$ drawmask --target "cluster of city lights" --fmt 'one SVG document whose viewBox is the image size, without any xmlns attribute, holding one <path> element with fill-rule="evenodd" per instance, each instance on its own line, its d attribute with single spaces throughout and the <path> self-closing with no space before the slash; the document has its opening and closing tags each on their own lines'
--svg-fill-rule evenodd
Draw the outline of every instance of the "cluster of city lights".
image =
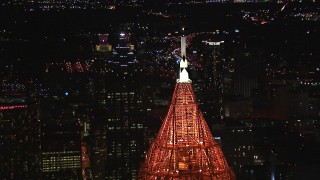
<svg viewBox="0 0 320 180">
<path fill-rule="evenodd" d="M 11 106 L 0 106 L 0 110 L 9 110 L 14 109 L 27 108 L 27 105 L 13 105 Z"/>
</svg>

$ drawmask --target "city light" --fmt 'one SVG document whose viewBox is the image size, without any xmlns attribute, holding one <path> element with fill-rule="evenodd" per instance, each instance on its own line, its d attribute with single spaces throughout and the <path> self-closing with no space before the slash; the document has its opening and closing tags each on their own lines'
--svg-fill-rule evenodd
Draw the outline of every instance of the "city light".
<svg viewBox="0 0 320 180">
<path fill-rule="evenodd" d="M 8 110 L 17 109 L 26 108 L 29 106 L 25 105 L 13 105 L 9 106 L 0 106 L 0 110 Z"/>
</svg>

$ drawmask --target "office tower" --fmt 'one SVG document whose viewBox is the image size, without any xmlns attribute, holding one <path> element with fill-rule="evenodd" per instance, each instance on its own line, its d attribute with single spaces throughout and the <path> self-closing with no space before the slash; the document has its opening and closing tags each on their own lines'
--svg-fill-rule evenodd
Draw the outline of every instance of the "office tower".
<svg viewBox="0 0 320 180">
<path fill-rule="evenodd" d="M 223 153 L 217 142 L 215 141 L 203 116 L 197 105 L 191 82 L 188 73 L 186 69 L 188 66 L 187 60 L 183 57 L 180 63 L 179 79 L 177 81 L 170 106 L 166 117 L 156 138 L 152 143 L 149 150 L 144 163 L 141 167 L 138 178 L 143 180 L 152 179 L 207 179 L 228 180 L 235 179 L 235 176 L 225 160 Z"/>
<path fill-rule="evenodd" d="M 121 32 L 113 46 L 112 52 L 109 57 L 105 61 L 105 69 L 104 73 L 100 73 L 99 78 L 104 83 L 96 83 L 98 107 L 95 108 L 94 116 L 92 120 L 92 131 L 91 135 L 92 141 L 92 149 L 91 153 L 93 177 L 96 179 L 136 179 L 139 166 L 144 154 L 144 112 L 148 110 L 143 106 L 143 92 L 140 85 L 143 78 L 141 78 L 142 73 L 141 69 L 137 68 L 137 62 L 134 46 L 130 40 L 130 34 Z"/>
<path fill-rule="evenodd" d="M 75 109 L 67 101 L 68 97 L 58 97 L 56 96 L 51 99 L 51 97 L 46 99 L 41 102 L 41 112 L 40 117 L 42 120 L 42 132 L 41 137 L 42 157 L 41 155 L 42 163 L 42 178 L 45 179 L 63 179 L 61 178 L 76 180 L 81 178 L 81 135 L 79 125 L 74 117 Z"/>
<path fill-rule="evenodd" d="M 232 127 L 226 128 L 222 131 L 223 143 L 224 141 L 223 149 L 226 155 L 225 157 L 230 161 L 228 162 L 233 162 L 230 165 L 237 174 L 242 170 L 244 166 L 248 166 L 253 165 L 262 164 L 261 160 L 260 163 L 258 157 L 260 158 L 257 153 L 255 153 L 255 144 L 254 134 L 251 129 L 243 126 L 235 126 L 237 127 Z"/>
<path fill-rule="evenodd" d="M 1 97 L 0 112 L 0 153 L 1 151 L 0 160 L 0 179 L 41 179 L 41 156 L 40 131 L 39 106 L 24 102 L 24 100 L 19 98 L 8 98 L 2 99 Z"/>
<path fill-rule="evenodd" d="M 202 107 L 204 115 L 208 121 L 208 122 L 217 121 L 224 118 L 224 106 L 223 102 L 225 87 L 226 66 L 226 60 L 223 56 L 224 41 L 204 41 L 203 56 L 204 74 L 203 81 L 204 81 L 202 85 L 204 89 L 203 94 L 205 98 L 203 98 L 203 102 L 204 106 Z"/>
<path fill-rule="evenodd" d="M 234 74 L 233 85 L 234 93 L 235 93 L 247 98 L 252 96 L 254 91 L 253 90 L 261 88 L 261 84 L 262 86 L 264 82 L 264 68 L 263 70 L 264 53 L 262 49 L 258 48 L 245 48 L 243 49 L 237 49 L 235 55 L 235 70 Z"/>
<path fill-rule="evenodd" d="M 93 66 L 94 74 L 95 104 L 97 104 L 97 107 L 93 109 L 90 120 L 92 125 L 91 128 L 91 133 L 89 137 L 91 144 L 89 154 L 91 165 L 92 172 L 94 179 L 104 179 L 106 176 L 106 168 L 107 146 L 106 135 L 107 129 L 107 125 L 105 121 L 105 117 L 107 93 L 108 82 L 106 78 L 107 74 L 111 73 L 111 69 L 108 65 L 108 61 L 111 61 L 112 55 L 112 47 L 109 41 L 109 34 L 99 34 L 99 41 L 95 48 L 94 53 L 94 59 Z"/>
</svg>

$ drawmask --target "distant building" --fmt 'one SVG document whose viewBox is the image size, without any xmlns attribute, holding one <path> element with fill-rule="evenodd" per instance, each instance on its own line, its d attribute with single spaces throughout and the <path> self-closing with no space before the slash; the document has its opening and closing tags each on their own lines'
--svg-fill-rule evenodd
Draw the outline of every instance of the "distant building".
<svg viewBox="0 0 320 180">
<path fill-rule="evenodd" d="M 147 111 L 152 111 L 143 106 L 143 99 L 142 88 L 139 86 L 142 74 L 141 69 L 138 69 L 136 65 L 138 61 L 135 54 L 135 47 L 131 42 L 129 33 L 120 32 L 118 38 L 113 46 L 112 52 L 97 53 L 95 59 L 94 66 L 97 68 L 95 72 L 97 77 L 96 88 L 96 100 L 98 105 L 95 109 L 94 116 L 92 119 L 92 134 L 91 132 L 92 146 L 91 154 L 93 178 L 98 179 L 135 179 L 137 176 L 138 169 L 144 155 L 144 123 L 145 116 L 142 115 Z"/>
<path fill-rule="evenodd" d="M 237 173 L 241 171 L 243 166 L 253 165 L 257 163 L 263 164 L 263 161 L 259 160 L 259 158 L 258 154 L 255 154 L 254 137 L 252 130 L 244 126 L 240 126 L 236 127 L 228 128 L 223 129 L 222 134 L 222 148 L 228 161 L 231 162 L 230 165 Z"/>
<path fill-rule="evenodd" d="M 245 48 L 243 49 L 237 49 L 235 53 L 235 66 L 234 64 L 235 69 L 234 73 L 233 84 L 234 93 L 240 95 L 244 97 L 250 97 L 252 96 L 255 89 L 260 89 L 264 82 L 264 70 L 263 66 L 264 60 L 264 54 L 262 50 L 258 48 Z"/>
<path fill-rule="evenodd" d="M 203 83 L 202 85 L 204 89 L 202 91 L 204 96 L 203 101 L 204 106 L 201 107 L 205 116 L 209 123 L 213 121 L 217 121 L 224 118 L 224 104 L 223 106 L 224 100 L 224 79 L 226 67 L 226 60 L 223 54 L 224 45 L 224 41 L 203 41 L 204 45 L 203 52 L 203 66 L 204 72 Z"/>
<path fill-rule="evenodd" d="M 41 157 L 42 165 L 42 179 L 55 179 L 64 178 L 76 180 L 81 178 L 81 138 L 80 129 L 78 123 L 73 116 L 74 109 L 67 103 L 62 98 L 59 100 L 46 100 L 41 103 L 41 112 L 42 126 L 41 141 L 42 153 Z"/>
<path fill-rule="evenodd" d="M 39 116 L 39 106 L 30 104 L 23 103 L 16 104 L 18 103 L 0 103 L 0 154 L 1 152 L 0 161 L 0 179 L 41 179 L 41 146 L 40 142 L 41 124 Z"/>
</svg>

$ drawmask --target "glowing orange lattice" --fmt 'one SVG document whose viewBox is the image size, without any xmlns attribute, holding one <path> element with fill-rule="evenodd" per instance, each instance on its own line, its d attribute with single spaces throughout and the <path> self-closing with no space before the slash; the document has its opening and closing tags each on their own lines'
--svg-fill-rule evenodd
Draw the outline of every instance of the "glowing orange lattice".
<svg viewBox="0 0 320 180">
<path fill-rule="evenodd" d="M 204 180 L 208 179 L 217 180 L 232 180 L 236 179 L 232 171 L 229 167 L 224 157 L 222 150 L 214 139 L 198 107 L 192 87 L 191 82 L 185 83 L 177 83 L 174 92 L 171 104 L 168 113 L 156 138 L 152 143 L 148 152 L 146 159 L 139 172 L 139 179 L 145 180 L 158 179 L 172 180 L 185 179 L 200 179 Z"/>
</svg>

